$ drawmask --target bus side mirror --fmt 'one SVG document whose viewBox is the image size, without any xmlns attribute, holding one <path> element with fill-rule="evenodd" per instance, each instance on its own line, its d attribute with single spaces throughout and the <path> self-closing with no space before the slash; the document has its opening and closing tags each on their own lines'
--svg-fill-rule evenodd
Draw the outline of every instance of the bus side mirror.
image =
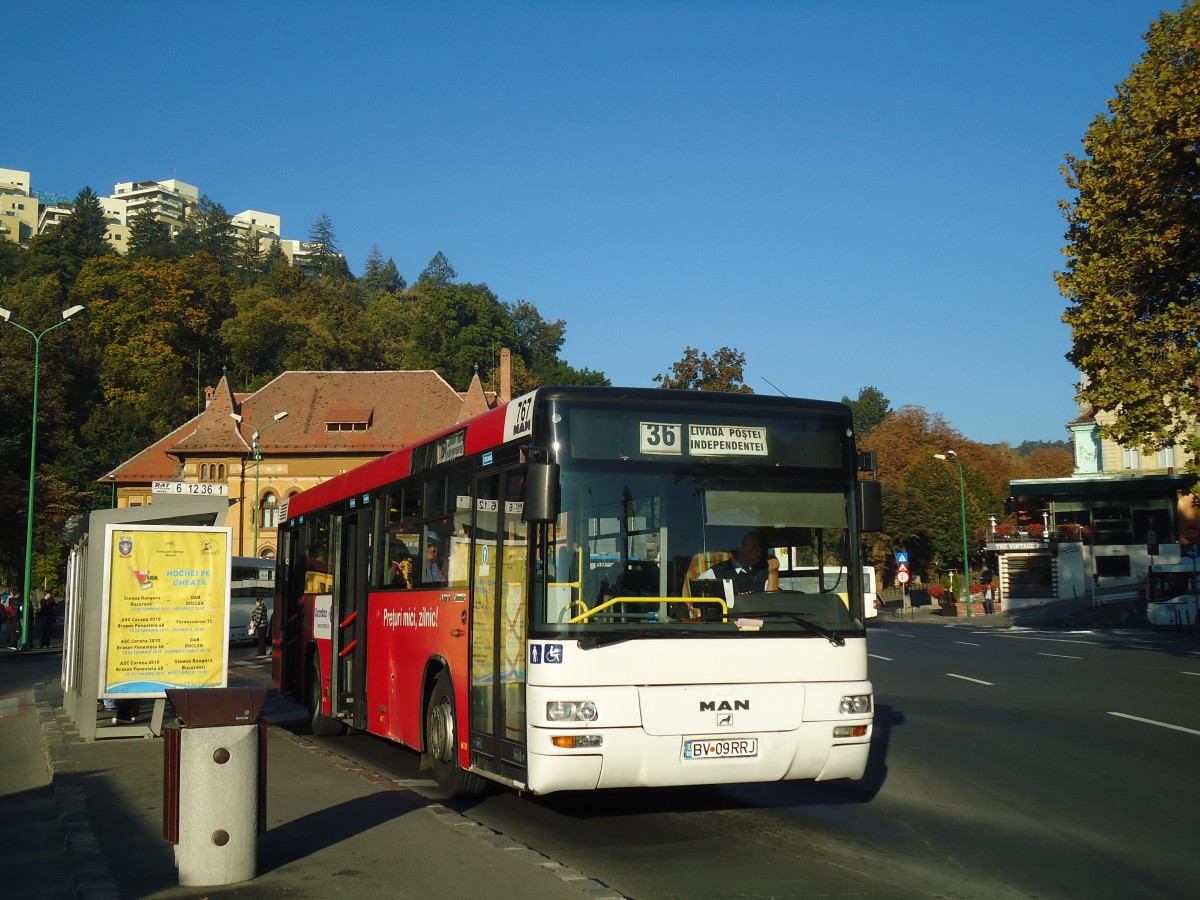
<svg viewBox="0 0 1200 900">
<path fill-rule="evenodd" d="M 857 482 L 858 514 L 860 532 L 877 532 L 883 529 L 882 513 L 882 497 L 880 481 L 875 480 L 861 480 Z"/>
<path fill-rule="evenodd" d="M 548 523 L 557 521 L 560 501 L 559 464 L 541 461 L 529 461 L 526 467 L 526 493 L 521 520 L 528 523 Z"/>
</svg>

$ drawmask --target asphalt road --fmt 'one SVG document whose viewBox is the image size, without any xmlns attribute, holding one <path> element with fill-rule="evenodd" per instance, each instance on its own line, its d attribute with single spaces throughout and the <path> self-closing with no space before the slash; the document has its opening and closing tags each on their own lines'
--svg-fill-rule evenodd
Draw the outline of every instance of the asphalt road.
<svg viewBox="0 0 1200 900">
<path fill-rule="evenodd" d="M 823 897 L 1114 898 L 1191 896 L 1196 882 L 1197 762 L 1200 751 L 1200 647 L 1141 634 L 1043 632 L 882 622 L 870 632 L 871 676 L 877 691 L 877 727 L 870 778 L 854 792 L 844 785 L 776 784 L 689 789 L 596 792 L 523 799 L 507 789 L 456 807 L 481 823 L 635 898 Z M 412 753 L 360 735 L 327 740 L 329 746 L 430 796 L 438 796 Z"/>
</svg>

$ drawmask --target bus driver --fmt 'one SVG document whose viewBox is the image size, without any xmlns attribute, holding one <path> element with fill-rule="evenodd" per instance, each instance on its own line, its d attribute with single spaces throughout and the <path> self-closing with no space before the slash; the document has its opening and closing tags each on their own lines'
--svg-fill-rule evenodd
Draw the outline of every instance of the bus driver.
<svg viewBox="0 0 1200 900">
<path fill-rule="evenodd" d="M 739 545 L 733 552 L 731 558 L 715 564 L 700 575 L 698 580 L 718 579 L 732 581 L 735 594 L 779 590 L 779 559 L 772 554 L 764 560 L 764 552 L 759 535 L 753 531 L 746 533 Z"/>
</svg>

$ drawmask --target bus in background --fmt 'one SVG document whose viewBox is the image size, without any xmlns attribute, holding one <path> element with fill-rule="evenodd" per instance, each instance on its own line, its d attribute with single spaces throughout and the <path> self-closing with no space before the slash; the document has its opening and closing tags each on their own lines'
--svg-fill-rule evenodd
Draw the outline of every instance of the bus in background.
<svg viewBox="0 0 1200 900">
<path fill-rule="evenodd" d="M 258 597 L 265 599 L 269 611 L 273 607 L 275 592 L 275 559 L 233 556 L 231 560 L 230 578 L 229 643 L 255 640 L 247 634 L 251 613 Z"/>
<path fill-rule="evenodd" d="M 773 548 L 774 554 L 781 560 L 780 577 L 780 587 L 810 593 L 832 592 L 838 594 L 849 605 L 849 581 L 846 577 L 846 567 L 830 566 L 794 566 L 797 548 Z M 877 596 L 874 567 L 865 564 L 862 568 L 862 583 L 864 615 L 868 620 L 877 616 Z"/>
<path fill-rule="evenodd" d="M 878 481 L 858 481 L 872 457 L 856 450 L 849 407 L 839 403 L 715 392 L 572 387 L 543 388 L 290 498 L 281 514 L 275 619 L 275 681 L 281 693 L 307 703 L 313 732 L 327 735 L 351 727 L 418 749 L 449 795 L 477 793 L 489 779 L 529 792 L 802 779 L 860 779 L 865 771 L 873 725 L 873 692 L 868 677 L 860 531 L 879 528 Z M 823 560 L 842 572 L 805 591 L 793 586 L 737 593 L 732 580 L 706 573 L 754 533 L 760 547 L 788 547 L 798 560 Z"/>
</svg>

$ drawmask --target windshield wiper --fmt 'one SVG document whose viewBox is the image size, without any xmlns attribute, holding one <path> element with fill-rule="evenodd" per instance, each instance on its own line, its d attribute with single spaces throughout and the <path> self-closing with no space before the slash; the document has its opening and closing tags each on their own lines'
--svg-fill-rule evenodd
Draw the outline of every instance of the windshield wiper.
<svg viewBox="0 0 1200 900">
<path fill-rule="evenodd" d="M 739 608 L 737 612 L 738 618 L 787 618 L 809 631 L 825 638 L 834 646 L 840 647 L 845 645 L 845 639 L 841 634 L 809 621 L 800 613 L 793 611 L 744 611 Z"/>
</svg>

